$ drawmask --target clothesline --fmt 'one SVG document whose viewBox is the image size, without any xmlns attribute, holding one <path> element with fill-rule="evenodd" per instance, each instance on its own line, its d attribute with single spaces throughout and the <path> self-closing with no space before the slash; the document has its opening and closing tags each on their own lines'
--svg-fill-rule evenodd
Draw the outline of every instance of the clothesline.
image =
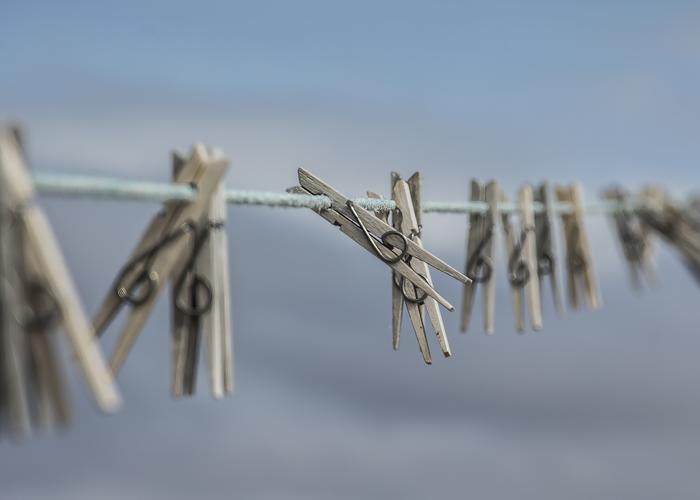
<svg viewBox="0 0 700 500">
<path fill-rule="evenodd" d="M 195 190 L 189 186 L 172 183 L 134 181 L 110 177 L 61 174 L 45 172 L 33 172 L 33 180 L 38 190 L 45 194 L 73 197 L 165 202 L 163 201 L 192 200 L 196 195 Z M 234 205 L 253 205 L 275 207 L 323 209 L 330 207 L 330 199 L 325 196 L 294 194 L 263 191 L 229 190 L 226 193 L 226 203 Z M 428 201 L 423 203 L 423 212 L 434 213 L 468 214 L 474 212 L 486 212 L 488 208 L 486 203 L 469 201 Z M 624 204 L 611 201 L 601 200 L 587 203 L 585 208 L 587 214 L 608 214 L 626 210 L 634 210 L 640 208 L 640 203 L 632 199 Z M 355 203 L 369 210 L 388 210 L 396 208 L 393 200 L 381 200 L 366 198 L 355 198 Z M 558 213 L 567 213 L 574 210 L 570 203 L 555 203 L 552 208 Z M 517 212 L 520 208 L 514 203 L 498 203 L 498 209 L 503 212 Z M 543 211 L 543 205 L 535 202 L 533 206 L 535 212 Z"/>
</svg>

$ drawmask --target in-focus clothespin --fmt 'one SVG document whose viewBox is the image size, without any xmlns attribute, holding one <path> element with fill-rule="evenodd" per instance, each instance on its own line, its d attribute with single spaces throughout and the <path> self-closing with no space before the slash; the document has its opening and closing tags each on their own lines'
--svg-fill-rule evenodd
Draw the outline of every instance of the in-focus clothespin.
<svg viewBox="0 0 700 500">
<path fill-rule="evenodd" d="M 162 290 L 168 281 L 172 279 L 179 297 L 190 297 L 193 301 L 178 300 L 177 307 L 190 318 L 197 317 L 209 309 L 214 294 L 209 283 L 195 273 L 193 277 L 176 271 L 183 270 L 196 251 L 197 236 L 206 220 L 213 194 L 217 189 L 229 163 L 218 151 L 210 151 L 198 143 L 182 165 L 177 168 L 176 182 L 193 186 L 198 196 L 190 202 L 176 201 L 167 202 L 145 231 L 126 265 L 122 268 L 94 320 L 95 330 L 99 333 L 103 332 L 124 304 L 130 306 L 128 318 L 116 345 L 110 364 L 114 374 L 118 372 L 150 314 Z"/>
<path fill-rule="evenodd" d="M 549 276 L 551 292 L 556 312 L 563 312 L 558 272 L 558 262 L 554 232 L 554 215 L 552 198 L 548 183 L 544 182 L 534 189 L 533 196 L 534 201 L 540 203 L 544 209 L 535 213 L 535 227 L 538 273 L 538 277 L 540 281 L 540 297 L 542 297 L 543 282 L 544 276 Z"/>
<path fill-rule="evenodd" d="M 471 180 L 470 202 L 483 202 L 487 204 L 486 212 L 474 211 L 469 215 L 469 226 L 466 246 L 465 273 L 473 282 L 463 286 L 461 331 L 466 333 L 470 321 L 474 298 L 478 284 L 482 284 L 484 291 L 484 327 L 486 334 L 494 333 L 495 311 L 495 281 L 494 276 L 496 223 L 498 216 L 498 197 L 499 189 L 496 181 L 491 181 L 484 185 L 480 184 L 477 180 Z"/>
<path fill-rule="evenodd" d="M 572 211 L 561 211 L 561 218 L 564 230 L 564 238 L 566 250 L 566 262 L 569 303 L 572 309 L 577 309 L 580 304 L 580 293 L 579 288 L 583 288 L 587 306 L 591 309 L 597 309 L 602 304 L 596 275 L 593 267 L 592 256 L 584 221 L 584 197 L 581 185 L 575 184 L 570 186 L 557 186 L 555 190 L 558 201 L 571 204 Z"/>
<path fill-rule="evenodd" d="M 174 397 L 195 394 L 198 354 L 203 334 L 207 352 L 209 379 L 212 396 L 218 400 L 233 390 L 233 355 L 232 348 L 227 236 L 225 231 L 226 205 L 224 184 L 220 182 L 218 188 L 213 192 L 204 223 L 195 236 L 194 249 L 183 269 L 178 269 L 176 274 L 183 283 L 187 282 L 190 286 L 174 286 L 172 290 L 173 366 L 171 391 Z M 206 297 L 190 293 L 194 280 L 204 280 L 212 293 Z M 204 310 L 200 302 L 207 300 L 210 305 Z M 178 164 L 185 164 L 176 160 L 175 177 L 179 169 Z M 185 307 L 179 307 L 180 303 L 186 303 Z"/>
<path fill-rule="evenodd" d="M 651 286 L 657 283 L 654 261 L 654 250 L 651 238 L 651 232 L 648 227 L 642 223 L 637 213 L 628 206 L 630 198 L 629 193 L 618 187 L 614 187 L 602 192 L 602 199 L 614 202 L 619 205 L 618 209 L 611 213 L 611 220 L 619 242 L 623 256 L 628 266 L 631 283 L 635 289 L 641 289 L 643 277 Z"/>
<path fill-rule="evenodd" d="M 25 166 L 19 131 L 15 129 L 0 128 L 0 271 L 1 277 L 0 314 L 2 345 L 3 385 L 9 384 L 11 388 L 5 390 L 4 405 L 11 404 L 12 408 L 3 408 L 11 421 L 10 425 L 20 433 L 24 433 L 34 420 L 45 426 L 67 424 L 70 418 L 70 410 L 58 365 L 58 355 L 49 336 L 54 325 L 61 325 L 99 407 L 106 412 L 116 411 L 121 402 L 110 372 L 102 356 L 93 331 L 85 315 L 76 290 L 46 216 L 36 202 L 34 186 Z"/>
<path fill-rule="evenodd" d="M 469 282 L 468 278 L 424 249 L 418 240 L 406 236 L 403 231 L 411 233 L 410 227 L 419 228 L 409 186 L 404 182 L 396 193 L 402 198 L 403 210 L 402 215 L 408 217 L 400 231 L 387 224 L 385 217 L 380 218 L 358 205 L 312 174 L 304 169 L 300 168 L 298 174 L 300 185 L 288 189 L 289 192 L 301 194 L 324 195 L 330 199 L 330 208 L 313 209 L 324 219 L 334 225 L 355 242 L 384 262 L 393 270 L 394 280 L 402 284 L 402 292 L 412 298 L 424 300 L 430 297 L 449 310 L 453 310 L 453 306 L 437 292 L 425 276 L 419 273 L 416 269 L 422 270 L 422 264 L 428 265 L 464 283 Z M 398 329 L 394 327 L 394 346 L 398 346 Z M 392 310 L 396 310 L 398 301 L 393 301 Z M 410 286 L 416 296 L 411 295 Z M 396 326 L 396 314 L 393 322 Z"/>
<path fill-rule="evenodd" d="M 401 320 L 401 314 L 404 303 L 417 338 L 420 350 L 424 360 L 428 364 L 432 363 L 428 340 L 425 332 L 424 317 L 426 311 L 443 354 L 447 358 L 451 353 L 438 303 L 432 298 L 409 282 L 392 272 L 392 335 L 394 348 L 398 349 L 399 344 Z M 396 204 L 396 209 L 392 215 L 392 226 L 413 242 L 422 247 L 421 236 L 422 226 L 420 222 L 421 218 L 422 204 L 420 199 L 422 188 L 421 175 L 417 172 L 406 182 L 396 173 L 391 174 L 392 188 L 392 197 Z M 407 264 L 432 287 L 433 283 L 427 264 L 419 259 L 410 259 Z M 369 194 L 372 198 L 377 195 Z"/>
</svg>

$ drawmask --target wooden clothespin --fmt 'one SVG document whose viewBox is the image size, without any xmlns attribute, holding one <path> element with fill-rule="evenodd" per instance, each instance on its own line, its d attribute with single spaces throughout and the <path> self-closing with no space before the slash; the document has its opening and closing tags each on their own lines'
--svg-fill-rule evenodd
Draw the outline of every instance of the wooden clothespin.
<svg viewBox="0 0 700 500">
<path fill-rule="evenodd" d="M 94 320 L 95 330 L 102 333 L 124 305 L 130 306 L 129 315 L 109 364 L 115 374 L 119 371 L 152 310 L 162 290 L 168 281 L 172 280 L 179 297 L 197 297 L 195 305 L 178 300 L 178 307 L 189 317 L 195 317 L 207 311 L 214 299 L 212 290 L 208 282 L 196 274 L 183 276 L 183 271 L 196 250 L 197 236 L 206 223 L 212 196 L 219 186 L 229 162 L 216 151 L 210 151 L 198 143 L 182 164 L 177 166 L 176 183 L 191 185 L 197 191 L 197 197 L 190 202 L 176 201 L 167 202 L 164 207 L 148 226 L 126 265 L 122 268 Z M 174 163 L 179 164 L 177 156 Z"/>
<path fill-rule="evenodd" d="M 495 281 L 494 276 L 496 223 L 498 216 L 498 197 L 499 189 L 496 181 L 491 181 L 484 185 L 480 184 L 477 180 L 471 180 L 470 202 L 485 202 L 487 206 L 486 212 L 474 211 L 469 215 L 469 226 L 466 245 L 465 273 L 473 282 L 464 285 L 463 290 L 461 328 L 461 332 L 466 332 L 470 321 L 474 298 L 478 284 L 483 285 L 484 317 L 484 325 L 485 333 L 490 335 L 494 332 L 495 314 Z"/>
<path fill-rule="evenodd" d="M 194 250 L 185 265 L 175 273 L 189 286 L 173 286 L 172 291 L 172 319 L 173 363 L 171 391 L 174 397 L 194 394 L 196 384 L 197 362 L 201 336 L 204 336 L 207 353 L 210 386 L 213 397 L 219 399 L 233 390 L 233 366 L 227 236 L 225 231 L 226 203 L 224 185 L 221 181 L 212 195 L 205 220 L 195 237 Z M 191 294 L 195 280 L 202 280 L 210 291 L 209 295 Z M 175 173 L 176 178 L 180 167 L 185 165 L 184 160 L 176 158 Z M 206 301 L 208 307 L 204 308 L 201 301 Z"/>
<path fill-rule="evenodd" d="M 543 209 L 535 213 L 535 226 L 538 276 L 540 283 L 540 298 L 543 294 L 543 281 L 545 276 L 549 276 L 551 292 L 555 308 L 558 313 L 563 311 L 559 281 L 558 260 L 554 235 L 554 215 L 552 198 L 548 183 L 544 182 L 533 190 L 533 199 L 540 204 Z"/>
<path fill-rule="evenodd" d="M 529 314 L 532 328 L 536 331 L 542 328 L 542 318 L 540 292 L 539 283 L 540 283 L 536 244 L 536 232 L 533 201 L 534 201 L 532 187 L 526 184 L 519 190 L 518 197 L 521 221 L 521 231 L 520 248 L 522 252 L 522 258 L 527 270 L 527 277 L 524 284 L 527 301 L 529 308 Z"/>
<path fill-rule="evenodd" d="M 525 302 L 529 307 L 529 314 L 533 330 L 541 330 L 542 324 L 536 247 L 532 188 L 527 185 L 520 189 L 518 196 L 518 207 L 520 214 L 520 231 L 516 235 L 516 230 L 510 220 L 509 214 L 504 211 L 500 214 L 504 238 L 505 257 L 507 262 L 507 277 L 510 284 L 514 311 L 516 328 L 517 332 L 523 332 L 525 328 Z M 503 204 L 508 202 L 507 196 L 501 190 L 500 199 Z"/>
<path fill-rule="evenodd" d="M 664 189 L 657 187 L 647 187 L 642 191 L 641 196 L 642 203 L 638 213 L 644 225 L 654 231 L 676 247 L 683 258 L 688 268 L 700 284 L 700 199 L 696 198 L 682 205 L 675 202 Z"/>
<path fill-rule="evenodd" d="M 85 315 L 76 290 L 46 216 L 36 202 L 34 187 L 26 168 L 18 129 L 0 128 L 0 328 L 1 400 L 3 424 L 16 436 L 28 435 L 34 423 L 47 427 L 67 425 L 70 419 L 70 409 L 51 332 L 60 323 L 99 407 L 108 413 L 119 408 L 121 401 L 90 325 Z"/>
<path fill-rule="evenodd" d="M 401 213 L 405 220 L 393 219 L 398 227 L 394 228 L 388 224 L 386 215 L 378 217 L 361 207 L 309 172 L 300 168 L 298 174 L 300 185 L 287 190 L 299 194 L 324 195 L 330 199 L 330 208 L 313 209 L 324 219 L 334 225 L 355 242 L 388 265 L 393 271 L 393 281 L 401 284 L 401 291 L 405 299 L 424 301 L 430 298 L 449 310 L 453 310 L 453 306 L 435 290 L 424 266 L 430 266 L 464 283 L 469 282 L 468 278 L 424 249 L 417 234 L 412 238 L 407 236 L 419 230 L 419 225 L 416 207 L 412 198 L 411 187 L 394 176 L 397 183 L 392 185 L 392 191 L 402 207 Z M 400 314 L 397 310 L 401 304 L 394 290 L 394 300 L 392 300 L 394 343 L 396 349 L 399 343 Z M 431 362 L 427 342 L 423 340 L 425 334 L 416 330 L 426 363 Z M 419 193 L 420 189 L 418 178 L 413 179 L 413 193 Z M 440 347 L 449 353 L 449 347 L 444 337 Z"/>
<path fill-rule="evenodd" d="M 637 289 L 641 289 L 643 278 L 650 285 L 656 284 L 657 280 L 654 262 L 654 250 L 650 228 L 641 222 L 638 214 L 629 206 L 630 198 L 629 193 L 618 187 L 614 187 L 602 192 L 602 198 L 620 205 L 618 209 L 611 213 L 611 220 L 621 248 L 623 256 L 628 266 L 630 279 L 633 287 Z"/>
<path fill-rule="evenodd" d="M 592 256 L 584 221 L 584 198 L 582 186 L 575 184 L 570 186 L 557 186 L 555 190 L 558 202 L 569 203 L 572 207 L 571 211 L 562 211 L 561 216 L 564 232 L 564 237 L 566 252 L 566 262 L 569 303 L 572 309 L 577 309 L 581 303 L 579 287 L 583 289 L 587 305 L 591 309 L 597 309 L 602 304 L 596 276 L 593 266 Z"/>
<path fill-rule="evenodd" d="M 442 318 L 437 301 L 392 271 L 392 337 L 394 350 L 398 349 L 399 345 L 402 311 L 405 304 L 425 364 L 431 364 L 432 360 L 424 324 L 425 311 L 427 313 L 444 357 L 449 357 L 451 353 Z M 397 205 L 392 214 L 392 226 L 398 231 L 421 247 L 422 217 L 422 204 L 421 200 L 422 184 L 421 174 L 416 171 L 406 183 L 396 172 L 391 174 L 391 186 L 392 198 Z M 432 287 L 433 283 L 427 264 L 419 259 L 410 259 L 408 265 Z M 382 220 L 387 221 L 388 213 L 377 214 Z M 367 193 L 371 197 L 379 197 L 373 193 Z"/>
</svg>

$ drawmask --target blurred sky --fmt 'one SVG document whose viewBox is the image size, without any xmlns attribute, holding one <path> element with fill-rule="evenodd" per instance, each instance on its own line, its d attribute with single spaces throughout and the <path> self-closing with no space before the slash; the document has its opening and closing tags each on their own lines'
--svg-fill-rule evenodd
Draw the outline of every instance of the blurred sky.
<svg viewBox="0 0 700 500">
<path fill-rule="evenodd" d="M 222 403 L 211 401 L 204 383 L 193 401 L 171 401 L 168 396 L 169 350 L 168 304 L 161 302 L 118 379 L 127 405 L 117 416 L 99 416 L 71 366 L 78 414 L 75 428 L 61 436 L 41 436 L 19 447 L 5 442 L 0 453 L 0 499 L 183 498 L 441 498 L 695 499 L 700 488 L 700 424 L 698 290 L 670 249 L 660 246 L 661 287 L 637 295 L 631 289 L 606 220 L 588 219 L 605 305 L 600 312 L 556 315 L 546 300 L 544 331 L 516 336 L 501 258 L 495 336 L 486 339 L 477 327 L 465 337 L 458 333 L 458 313 L 444 315 L 455 356 L 423 367 L 410 327 L 405 325 L 401 351 L 390 351 L 390 289 L 386 269 L 310 211 L 236 207 L 229 210 L 237 393 Z M 169 151 L 199 140 L 222 147 L 232 160 L 228 187 L 279 191 L 296 183 L 296 167 L 305 166 L 348 195 L 387 190 L 390 170 L 423 172 L 426 200 L 464 200 L 470 177 L 497 178 L 512 196 L 523 181 L 583 182 L 590 198 L 614 181 L 632 188 L 659 181 L 680 195 L 698 188 L 700 104 L 700 6 L 695 2 L 249 2 L 43 2 L 0 0 L 0 120 L 16 119 L 26 127 L 31 165 L 37 169 L 163 180 L 169 179 Z M 93 313 L 157 204 L 43 199 L 89 312 Z M 464 258 L 465 216 L 425 216 L 425 247 L 459 268 Z M 452 303 L 460 303 L 459 284 L 435 275 L 436 285 Z M 118 331 L 107 334 L 107 350 Z"/>
</svg>

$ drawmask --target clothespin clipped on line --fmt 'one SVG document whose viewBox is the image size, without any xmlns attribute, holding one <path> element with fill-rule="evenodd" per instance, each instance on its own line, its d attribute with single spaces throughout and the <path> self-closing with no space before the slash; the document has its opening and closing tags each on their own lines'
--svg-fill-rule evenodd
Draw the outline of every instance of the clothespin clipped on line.
<svg viewBox="0 0 700 500">
<path fill-rule="evenodd" d="M 392 344 L 395 351 L 399 349 L 403 307 L 405 305 L 418 342 L 419 348 L 426 364 L 432 364 L 432 359 L 425 330 L 424 320 L 426 311 L 444 357 L 452 356 L 444 325 L 437 301 L 418 289 L 407 280 L 392 272 Z M 422 247 L 421 235 L 422 229 L 422 204 L 421 200 L 422 182 L 420 173 L 416 172 L 406 182 L 396 173 L 391 173 L 391 186 L 392 198 L 396 205 L 396 210 L 392 211 L 392 227 Z M 409 266 L 421 276 L 431 287 L 433 284 L 427 264 L 417 259 L 410 259 Z M 384 222 L 388 222 L 388 212 L 380 212 L 375 215 Z M 382 198 L 375 193 L 367 192 L 369 198 Z"/>
<path fill-rule="evenodd" d="M 535 236 L 537 256 L 537 272 L 539 280 L 540 299 L 542 303 L 545 276 L 549 277 L 550 288 L 555 310 L 559 313 L 563 312 L 559 280 L 558 259 L 554 234 L 554 212 L 551 193 L 548 183 L 543 182 L 533 190 L 533 200 L 542 205 L 543 210 L 535 213 Z"/>
<path fill-rule="evenodd" d="M 171 389 L 173 396 L 193 395 L 195 391 L 198 353 L 201 342 L 200 337 L 204 335 L 208 356 L 209 381 L 213 398 L 219 399 L 233 390 L 233 357 L 232 346 L 227 236 L 225 231 L 226 211 L 225 189 L 221 181 L 212 195 L 203 226 L 195 235 L 194 248 L 183 268 L 177 271 L 178 281 L 171 291 L 172 301 L 172 378 Z M 182 156 L 175 155 L 174 174 L 175 179 L 186 163 Z M 209 295 L 203 297 L 195 284 L 199 280 L 205 280 L 203 290 L 210 289 Z"/>
<path fill-rule="evenodd" d="M 676 204 L 666 191 L 659 187 L 652 186 L 644 189 L 641 194 L 642 203 L 638 213 L 642 223 L 676 247 L 683 258 L 686 265 L 700 284 L 700 197 L 695 197 L 683 206 Z"/>
<path fill-rule="evenodd" d="M 649 285 L 656 285 L 658 281 L 654 261 L 655 251 L 653 243 L 652 229 L 643 222 L 638 212 L 629 208 L 630 194 L 618 186 L 605 190 L 602 194 L 602 198 L 617 203 L 621 208 L 612 213 L 610 218 L 622 251 L 622 255 L 628 266 L 631 283 L 635 289 L 640 289 L 644 280 Z"/>
<path fill-rule="evenodd" d="M 469 223 L 466 241 L 465 274 L 472 280 L 472 284 L 466 284 L 463 288 L 461 331 L 466 332 L 469 325 L 476 290 L 479 285 L 483 285 L 484 319 L 484 328 L 486 335 L 494 333 L 495 313 L 495 239 L 496 223 L 498 215 L 499 188 L 496 181 L 491 181 L 484 185 L 473 179 L 471 183 L 470 202 L 485 202 L 489 208 L 483 213 L 475 211 L 468 216 Z"/>
<path fill-rule="evenodd" d="M 561 219 L 563 226 L 566 255 L 567 284 L 569 303 L 572 309 L 577 309 L 581 304 L 581 289 L 589 309 L 598 309 L 602 304 L 597 279 L 593 266 L 592 257 L 584 221 L 584 196 L 582 187 L 577 184 L 567 186 L 557 186 L 555 190 L 557 201 L 570 203 L 573 207 L 573 212 L 561 212 Z"/>
<path fill-rule="evenodd" d="M 16 437 L 28 436 L 35 425 L 48 428 L 55 426 L 64 427 L 70 423 L 71 412 L 64 380 L 61 372 L 59 355 L 52 332 L 60 323 L 99 407 L 104 411 L 111 412 L 119 408 L 121 401 L 90 324 L 85 315 L 76 290 L 46 216 L 35 201 L 35 190 L 26 169 L 20 131 L 15 128 L 1 127 L 0 132 L 0 430 Z"/>
<path fill-rule="evenodd" d="M 379 218 L 372 213 L 357 205 L 320 179 L 301 167 L 298 171 L 299 186 L 289 188 L 288 192 L 300 194 L 326 195 L 331 203 L 329 208 L 313 210 L 327 221 L 338 227 L 344 234 L 388 265 L 393 270 L 392 284 L 393 346 L 398 349 L 399 338 L 401 301 L 394 286 L 398 286 L 409 311 L 425 363 L 431 364 L 431 359 L 423 324 L 420 303 L 425 303 L 431 316 L 442 351 L 447 356 L 450 352 L 444 330 L 434 313 L 436 308 L 427 301 L 431 299 L 449 310 L 453 310 L 453 306 L 434 289 L 427 270 L 428 265 L 464 283 L 469 283 L 470 279 L 422 248 L 418 213 L 421 209 L 414 204 L 419 200 L 420 187 L 419 177 L 413 177 L 413 189 L 396 175 L 392 176 L 392 196 L 399 207 L 400 219 L 395 213 L 392 217 L 393 228 L 387 222 L 386 217 Z"/>
<path fill-rule="evenodd" d="M 510 284 L 517 331 L 522 333 L 525 328 L 525 303 L 529 305 L 529 314 L 533 331 L 541 330 L 542 324 L 537 257 L 535 245 L 535 232 L 532 187 L 527 185 L 520 189 L 518 196 L 518 203 L 520 218 L 520 229 L 517 235 L 513 225 L 507 212 L 501 212 L 501 223 L 504 237 L 507 266 L 507 276 Z M 504 203 L 508 201 L 506 195 L 501 190 L 500 201 Z"/>
<path fill-rule="evenodd" d="M 101 335 L 123 306 L 130 306 L 128 318 L 116 345 L 110 364 L 114 374 L 118 373 L 167 282 L 173 282 L 173 355 L 172 390 L 175 397 L 193 393 L 201 323 L 208 326 L 207 345 L 210 349 L 210 374 L 213 396 L 218 397 L 232 389 L 232 361 L 229 335 L 230 313 L 225 311 L 228 306 L 228 281 L 225 242 L 220 230 L 223 223 L 221 184 L 228 162 L 219 151 L 206 149 L 202 144 L 196 144 L 187 158 L 178 155 L 174 157 L 174 178 L 176 183 L 190 185 L 197 191 L 197 197 L 190 202 L 176 201 L 166 202 L 160 213 L 153 218 L 129 259 L 118 275 L 94 320 L 95 330 Z M 205 269 L 210 275 L 202 275 Z"/>
</svg>

